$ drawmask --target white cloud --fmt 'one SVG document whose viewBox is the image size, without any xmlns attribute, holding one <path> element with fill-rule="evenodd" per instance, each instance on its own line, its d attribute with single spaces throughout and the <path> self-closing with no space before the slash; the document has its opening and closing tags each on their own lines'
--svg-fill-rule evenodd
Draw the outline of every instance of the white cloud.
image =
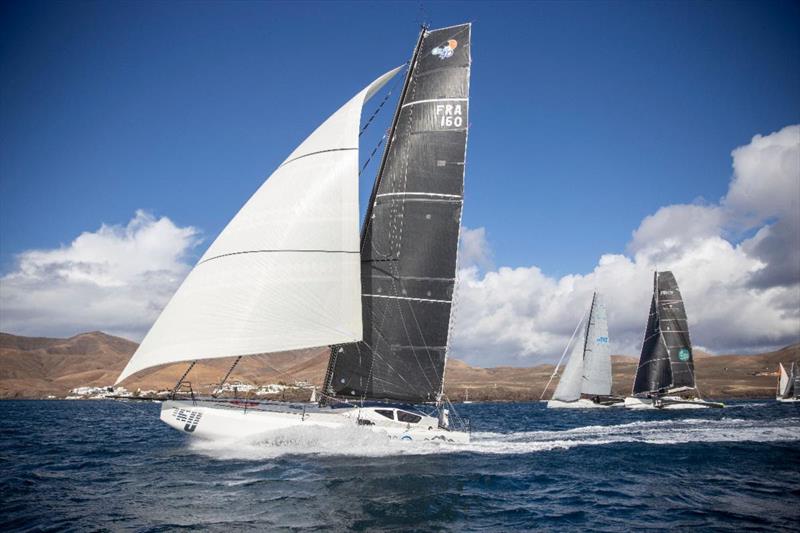
<svg viewBox="0 0 800 533">
<path fill-rule="evenodd" d="M 198 231 L 192 227 L 178 227 L 166 217 L 158 218 L 139 210 L 126 226 L 103 225 L 95 232 L 85 232 L 68 245 L 56 249 L 27 251 L 19 255 L 14 270 L 0 278 L 0 331 L 26 335 L 67 336 L 90 330 L 101 330 L 139 340 L 150 326 L 190 268 L 186 261 L 187 253 L 199 242 Z"/>
<path fill-rule="evenodd" d="M 481 227 L 476 229 L 472 229 L 465 226 L 461 228 L 458 263 L 461 268 L 467 268 L 475 266 L 484 269 L 489 269 L 493 267 L 491 250 L 487 238 L 485 228 Z"/>
<path fill-rule="evenodd" d="M 770 135 L 754 137 L 750 143 L 733 151 L 733 175 L 728 194 L 717 204 L 668 205 L 642 220 L 628 244 L 628 255 L 605 254 L 590 273 L 551 278 L 535 266 L 515 268 L 493 266 L 491 248 L 484 228 L 464 228 L 459 252 L 460 270 L 452 355 L 483 366 L 502 364 L 530 365 L 557 358 L 596 289 L 606 294 L 613 351 L 637 355 L 651 296 L 653 270 L 673 270 L 684 294 L 695 346 L 718 353 L 765 349 L 797 342 L 800 338 L 800 126 L 791 126 Z M 103 226 L 95 232 L 84 233 L 67 246 L 49 250 L 31 250 L 19 255 L 14 270 L 0 278 L 0 330 L 26 335 L 64 336 L 88 330 L 99 329 L 140 340 L 188 271 L 187 255 L 199 241 L 197 230 L 139 211 L 126 226 Z M 746 231 L 752 236 L 740 242 L 729 237 Z"/>
<path fill-rule="evenodd" d="M 653 270 L 673 270 L 682 289 L 695 345 L 716 353 L 762 350 L 800 341 L 800 177 L 800 126 L 791 126 L 767 136 L 755 136 L 750 144 L 732 151 L 734 172 L 728 193 L 718 204 L 687 204 L 666 206 L 642 220 L 627 248 L 631 255 L 603 255 L 591 273 L 552 278 L 545 275 L 536 267 L 499 269 L 482 274 L 473 266 L 460 270 L 456 322 L 452 343 L 452 355 L 483 366 L 502 364 L 528 365 L 557 359 L 596 289 L 605 294 L 609 309 L 609 326 L 613 352 L 638 355 L 651 296 Z M 739 234 L 746 229 L 756 229 L 755 236 L 738 243 L 726 239 L 727 234 Z"/>
</svg>

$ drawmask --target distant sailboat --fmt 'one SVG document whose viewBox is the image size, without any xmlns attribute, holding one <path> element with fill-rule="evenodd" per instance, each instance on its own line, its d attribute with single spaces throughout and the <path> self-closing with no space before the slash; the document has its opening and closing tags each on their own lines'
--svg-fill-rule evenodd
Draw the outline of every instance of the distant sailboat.
<svg viewBox="0 0 800 533">
<path fill-rule="evenodd" d="M 464 399 L 462 403 L 465 404 L 470 404 L 474 403 L 470 400 L 469 399 L 469 389 L 466 388 L 464 389 L 465 393 Z"/>
<path fill-rule="evenodd" d="M 655 272 L 654 279 L 654 290 L 639 363 L 635 377 L 632 396 L 625 399 L 625 407 L 633 409 L 651 408 L 664 409 L 682 409 L 715 407 L 720 408 L 724 404 L 705 401 L 699 398 L 695 381 L 692 347 L 689 334 L 687 318 L 681 294 L 671 271 Z"/>
<path fill-rule="evenodd" d="M 792 362 L 789 373 L 787 372 L 783 364 L 779 362 L 779 373 L 776 394 L 776 400 L 780 402 L 796 402 L 800 400 L 798 394 L 800 390 L 800 366 L 797 362 Z"/>
<path fill-rule="evenodd" d="M 610 356 L 608 327 L 606 307 L 600 294 L 594 293 L 586 321 L 582 320 L 581 333 L 576 340 L 566 366 L 551 400 L 547 402 L 547 408 L 588 408 L 609 407 L 615 404 L 621 404 L 624 399 L 611 397 L 612 379 L 612 369 Z"/>
<path fill-rule="evenodd" d="M 318 127 L 273 173 L 218 236 L 171 299 L 117 380 L 117 384 L 136 372 L 162 364 L 328 346 L 332 347 L 319 405 L 292 405 L 264 402 L 212 400 L 164 402 L 160 419 L 177 430 L 208 438 L 240 437 L 301 426 L 343 427 L 356 426 L 378 430 L 398 439 L 467 442 L 470 436 L 451 414 L 443 390 L 460 227 L 468 120 L 471 24 L 432 30 L 423 28 L 414 48 L 359 237 L 358 196 L 360 118 L 363 104 L 401 69 L 394 69 L 375 80 Z"/>
</svg>

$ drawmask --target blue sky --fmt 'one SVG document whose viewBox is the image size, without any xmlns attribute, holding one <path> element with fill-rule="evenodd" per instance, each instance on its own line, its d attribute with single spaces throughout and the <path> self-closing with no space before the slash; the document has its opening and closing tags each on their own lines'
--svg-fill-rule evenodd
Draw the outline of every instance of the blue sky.
<svg viewBox="0 0 800 533">
<path fill-rule="evenodd" d="M 56 246 L 104 223 L 125 223 L 139 207 L 200 228 L 210 240 L 261 182 L 309 131 L 378 73 L 406 60 L 416 37 L 420 3 L 64 3 L 4 2 L 0 34 L 2 77 L 2 211 L 0 221 L 3 266 L 7 269 L 12 255 L 26 249 Z M 800 121 L 800 6 L 795 2 L 552 2 L 544 3 L 425 3 L 427 18 L 434 26 L 474 20 L 471 124 L 464 224 L 486 227 L 497 264 L 512 265 L 535 263 L 553 275 L 589 270 L 602 252 L 623 250 L 639 220 L 662 205 L 704 198 L 714 202 L 725 193 L 731 173 L 730 150 L 754 136 Z"/>
<path fill-rule="evenodd" d="M 800 121 L 800 8 L 798 2 L 574 2 L 423 2 L 423 13 L 418 2 L 257 2 L 4 2 L 0 9 L 0 271 L 7 276 L 18 268 L 18 255 L 32 249 L 51 250 L 68 245 L 83 232 L 95 232 L 103 224 L 125 227 L 140 208 L 181 228 L 193 227 L 207 245 L 249 196 L 310 131 L 373 78 L 409 58 L 423 17 L 435 27 L 473 21 L 470 135 L 467 160 L 464 226 L 483 229 L 494 267 L 537 267 L 550 279 L 592 273 L 603 254 L 632 254 L 632 234 L 648 216 L 671 204 L 717 205 L 728 194 L 733 172 L 731 150 L 749 143 L 755 134 L 768 135 Z M 762 226 L 728 225 L 719 231 L 734 245 L 754 235 Z M 206 247 L 190 248 L 190 263 Z M 375 173 L 368 173 L 361 188 L 368 190 Z M 361 149 L 371 151 L 375 139 L 367 139 Z"/>
</svg>

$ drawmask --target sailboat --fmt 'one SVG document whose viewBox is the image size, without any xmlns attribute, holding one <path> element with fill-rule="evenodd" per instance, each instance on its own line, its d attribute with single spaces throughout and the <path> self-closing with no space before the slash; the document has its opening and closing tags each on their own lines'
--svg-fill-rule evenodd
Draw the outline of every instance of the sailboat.
<svg viewBox="0 0 800 533">
<path fill-rule="evenodd" d="M 723 404 L 703 400 L 699 397 L 695 380 L 692 347 L 689 334 L 687 318 L 680 290 L 673 274 L 669 271 L 654 272 L 654 290 L 640 358 L 634 382 L 632 396 L 625 398 L 625 407 L 633 409 L 667 409 L 722 408 Z"/>
<path fill-rule="evenodd" d="M 198 360 L 276 352 L 330 346 L 329 363 L 317 404 L 300 404 L 212 399 L 173 400 L 162 403 L 160 419 L 179 431 L 206 438 L 235 438 L 316 425 L 327 428 L 358 427 L 379 431 L 397 439 L 467 442 L 470 435 L 443 393 L 445 363 L 448 347 L 462 206 L 468 120 L 471 24 L 465 24 L 433 30 L 422 27 L 408 67 L 360 231 L 358 195 L 360 118 L 364 103 L 402 69 L 398 67 L 377 78 L 320 125 L 264 182 L 214 241 L 172 297 L 117 380 L 117 384 L 143 369 L 174 362 L 191 362 L 175 391 L 191 385 L 184 379 Z"/>
<path fill-rule="evenodd" d="M 799 401 L 798 392 L 800 388 L 800 369 L 797 363 L 793 362 L 788 373 L 783 364 L 779 362 L 779 374 L 776 393 L 776 400 L 780 402 L 795 402 Z"/>
<path fill-rule="evenodd" d="M 582 317 L 579 324 L 580 334 L 574 343 L 569 359 L 553 396 L 547 403 L 547 408 L 600 408 L 622 403 L 623 399 L 611 397 L 612 377 L 606 307 L 600 294 L 595 292 L 585 321 Z"/>
<path fill-rule="evenodd" d="M 464 390 L 465 396 L 464 394 L 464 399 L 462 402 L 462 404 L 471 404 L 474 402 L 470 400 L 469 399 L 469 389 L 465 388 Z"/>
</svg>

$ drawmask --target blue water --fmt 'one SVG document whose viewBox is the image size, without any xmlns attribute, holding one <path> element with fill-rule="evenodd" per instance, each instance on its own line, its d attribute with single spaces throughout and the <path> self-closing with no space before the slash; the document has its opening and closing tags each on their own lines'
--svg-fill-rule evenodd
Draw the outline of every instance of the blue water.
<svg viewBox="0 0 800 533">
<path fill-rule="evenodd" d="M 771 402 L 732 402 L 727 409 L 703 411 L 547 410 L 536 404 L 472 404 L 459 407 L 461 413 L 471 418 L 475 430 L 472 443 L 463 447 L 389 441 L 358 429 L 350 433 L 307 430 L 278 438 L 269 434 L 250 442 L 208 444 L 194 441 L 158 422 L 159 404 L 100 401 L 10 401 L 0 403 L 0 530 L 112 530 L 163 531 L 183 529 L 216 531 L 326 529 L 337 530 L 525 530 L 538 529 L 624 531 L 635 529 L 800 530 L 800 406 Z"/>
</svg>

